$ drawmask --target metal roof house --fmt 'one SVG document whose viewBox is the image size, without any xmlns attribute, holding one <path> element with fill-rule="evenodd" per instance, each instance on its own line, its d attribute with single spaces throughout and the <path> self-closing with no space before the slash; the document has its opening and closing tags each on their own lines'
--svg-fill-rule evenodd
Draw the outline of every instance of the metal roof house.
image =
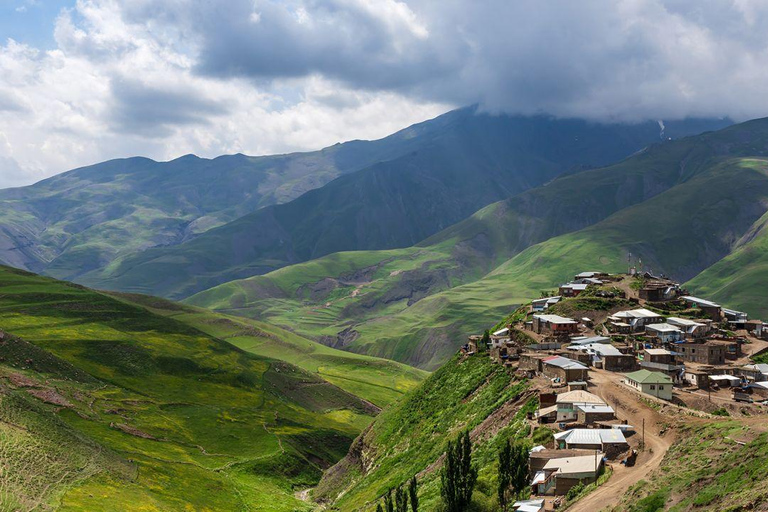
<svg viewBox="0 0 768 512">
<path fill-rule="evenodd" d="M 627 385 L 643 393 L 667 400 L 671 400 L 673 387 L 671 378 L 666 374 L 645 369 L 640 370 L 632 373 L 626 374 L 624 381 Z"/>
</svg>

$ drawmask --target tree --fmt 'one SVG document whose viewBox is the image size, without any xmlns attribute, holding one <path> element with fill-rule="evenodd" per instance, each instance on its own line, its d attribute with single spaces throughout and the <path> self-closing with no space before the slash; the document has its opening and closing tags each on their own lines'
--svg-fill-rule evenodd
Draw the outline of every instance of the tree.
<svg viewBox="0 0 768 512">
<path fill-rule="evenodd" d="M 499 464 L 498 473 L 498 486 L 497 490 L 498 496 L 498 501 L 502 511 L 506 512 L 509 499 L 509 493 L 511 486 L 512 475 L 511 460 L 511 446 L 509 440 L 507 441 L 500 451 L 498 459 Z"/>
<path fill-rule="evenodd" d="M 396 512 L 407 512 L 408 504 L 408 495 L 406 490 L 400 485 L 395 492 L 395 498 Z"/>
<path fill-rule="evenodd" d="M 490 332 L 489 330 L 485 330 L 483 334 L 480 342 L 478 345 L 478 351 L 486 350 L 490 341 Z"/>
<path fill-rule="evenodd" d="M 507 440 L 506 444 L 502 448 L 499 454 L 498 485 L 497 491 L 499 504 L 505 512 L 509 503 L 512 499 L 517 497 L 527 487 L 528 461 L 528 454 L 526 449 L 522 445 L 517 443 L 513 445 Z"/>
<path fill-rule="evenodd" d="M 394 505 L 392 497 L 392 491 L 393 490 L 389 489 L 384 497 L 385 508 L 386 512 L 394 512 Z"/>
<path fill-rule="evenodd" d="M 376 508 L 376 512 L 383 512 L 383 510 L 381 506 L 381 503 L 378 503 Z"/>
<path fill-rule="evenodd" d="M 417 485 L 417 481 L 415 476 L 413 476 L 410 481 L 408 490 L 412 512 L 418 512 L 418 504 Z"/>
<path fill-rule="evenodd" d="M 477 478 L 477 468 L 472 464 L 471 455 L 471 443 L 468 430 L 457 437 L 456 441 L 448 443 L 444 465 L 441 475 L 441 495 L 448 512 L 463 512 L 471 501 L 472 494 Z"/>
</svg>

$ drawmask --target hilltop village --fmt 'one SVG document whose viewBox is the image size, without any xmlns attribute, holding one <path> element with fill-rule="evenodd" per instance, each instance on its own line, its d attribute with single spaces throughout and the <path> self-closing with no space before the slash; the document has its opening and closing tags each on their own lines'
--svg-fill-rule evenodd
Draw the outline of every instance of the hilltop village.
<svg viewBox="0 0 768 512">
<path fill-rule="evenodd" d="M 630 269 L 628 274 L 611 274 L 593 271 L 577 273 L 571 281 L 518 309 L 493 332 L 471 336 L 462 349 L 464 357 L 484 355 L 533 382 L 539 394 L 539 409 L 531 421 L 553 429 L 552 443 L 533 447 L 529 455 L 530 500 L 516 503 L 513 509 L 527 512 L 557 509 L 572 488 L 596 482 L 609 468 L 626 488 L 651 469 L 641 467 L 657 464 L 672 441 L 665 438 L 666 420 L 657 410 L 705 417 L 765 414 L 768 401 L 768 364 L 760 362 L 768 351 L 768 324 L 704 298 L 695 297 L 671 279 Z M 586 498 L 576 509 L 585 510 L 597 505 Z M 639 402 L 650 407 L 635 407 Z"/>
</svg>

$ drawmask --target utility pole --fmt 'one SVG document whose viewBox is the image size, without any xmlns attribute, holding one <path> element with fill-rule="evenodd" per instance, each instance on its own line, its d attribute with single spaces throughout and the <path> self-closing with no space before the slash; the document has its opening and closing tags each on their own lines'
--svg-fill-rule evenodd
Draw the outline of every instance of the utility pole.
<svg viewBox="0 0 768 512">
<path fill-rule="evenodd" d="M 642 445 L 644 451 L 645 449 L 645 418 L 643 418 L 642 421 Z"/>
</svg>

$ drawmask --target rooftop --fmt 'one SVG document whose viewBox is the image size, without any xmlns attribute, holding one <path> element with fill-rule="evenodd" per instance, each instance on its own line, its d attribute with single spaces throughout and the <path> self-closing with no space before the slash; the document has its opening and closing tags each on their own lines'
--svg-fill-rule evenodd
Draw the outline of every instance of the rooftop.
<svg viewBox="0 0 768 512">
<path fill-rule="evenodd" d="M 615 444 L 622 443 L 626 444 L 626 439 L 620 429 L 573 429 L 567 431 L 553 434 L 556 440 L 564 439 L 570 445 L 593 445 L 607 443 L 611 443 Z"/>
<path fill-rule="evenodd" d="M 618 312 L 613 315 L 612 314 L 612 318 L 657 318 L 661 316 L 659 314 L 644 308 L 638 308 L 638 309 L 623 311 Z"/>
<path fill-rule="evenodd" d="M 714 302 L 704 299 L 699 298 L 692 296 L 683 296 L 682 299 L 687 302 L 695 304 L 699 306 L 720 308 L 721 306 Z"/>
<path fill-rule="evenodd" d="M 568 474 L 573 473 L 584 473 L 595 472 L 600 466 L 600 461 L 602 460 L 603 454 L 599 452 L 595 452 L 595 454 L 553 459 L 549 460 L 544 467 L 544 470 L 554 470 L 558 473 Z"/>
<path fill-rule="evenodd" d="M 597 353 L 602 356 L 610 356 L 623 355 L 617 348 L 610 344 L 600 343 L 591 343 L 589 344 L 571 345 L 566 348 L 569 350 L 577 350 Z"/>
<path fill-rule="evenodd" d="M 677 326 L 666 323 L 660 323 L 658 324 L 653 324 L 646 326 L 646 330 L 650 330 L 658 332 L 673 332 L 680 333 L 682 332 Z"/>
<path fill-rule="evenodd" d="M 557 404 L 564 404 L 568 403 L 572 404 L 576 403 L 585 404 L 597 404 L 604 405 L 605 401 L 598 396 L 583 390 L 574 390 L 557 395 L 556 400 Z"/>
<path fill-rule="evenodd" d="M 554 356 L 542 359 L 543 363 L 565 369 L 582 369 L 586 370 L 588 368 L 586 366 L 576 361 L 560 356 Z"/>
<path fill-rule="evenodd" d="M 611 341 L 610 337 L 598 336 L 593 336 L 591 337 L 585 337 L 573 338 L 571 341 L 571 345 L 586 345 L 596 343 L 610 343 Z"/>
<path fill-rule="evenodd" d="M 533 316 L 541 321 L 557 324 L 574 324 L 578 322 L 570 318 L 562 317 L 558 315 L 537 314 Z"/>
<path fill-rule="evenodd" d="M 682 326 L 689 327 L 701 326 L 705 325 L 695 321 L 694 320 L 676 317 L 669 317 L 667 320 L 668 323 L 672 325 Z"/>
<path fill-rule="evenodd" d="M 642 384 L 671 384 L 672 382 L 671 377 L 659 372 L 654 372 L 643 369 L 638 371 L 626 374 L 627 378 Z"/>
<path fill-rule="evenodd" d="M 610 405 L 592 404 L 576 404 L 574 407 L 586 413 L 608 413 L 612 414 L 616 412 L 614 410 Z"/>
<path fill-rule="evenodd" d="M 650 355 L 670 355 L 673 354 L 669 351 L 665 349 L 660 349 L 648 348 L 644 351 Z"/>
</svg>

